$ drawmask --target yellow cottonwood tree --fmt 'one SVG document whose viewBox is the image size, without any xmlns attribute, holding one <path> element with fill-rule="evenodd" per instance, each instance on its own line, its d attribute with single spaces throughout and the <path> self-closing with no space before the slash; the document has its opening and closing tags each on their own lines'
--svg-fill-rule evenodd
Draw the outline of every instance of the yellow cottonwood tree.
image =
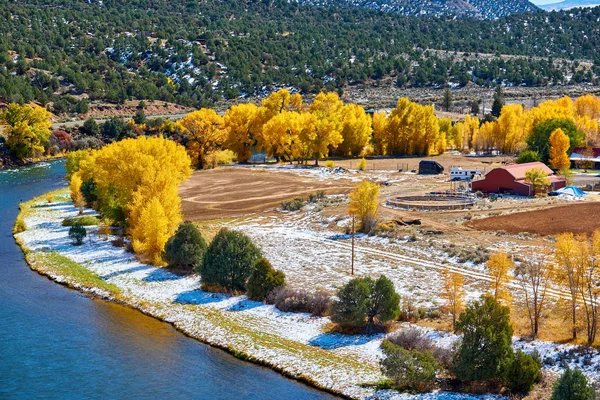
<svg viewBox="0 0 600 400">
<path fill-rule="evenodd" d="M 163 263 L 162 254 L 165 244 L 173 233 L 169 228 L 169 221 L 167 217 L 162 204 L 157 198 L 153 198 L 141 205 L 141 210 L 139 220 L 137 224 L 130 229 L 133 247 L 134 251 L 139 254 L 143 261 L 146 261 L 155 265 L 160 265 Z"/>
<path fill-rule="evenodd" d="M 550 145 L 550 164 L 555 168 L 561 170 L 565 170 L 569 169 L 570 165 L 570 160 L 567 154 L 570 144 L 570 139 L 564 132 L 561 128 L 558 128 L 552 132 L 549 139 Z"/>
<path fill-rule="evenodd" d="M 82 192 L 81 193 L 82 181 L 80 174 L 74 174 L 71 178 L 69 185 L 70 190 L 71 198 L 75 206 L 81 209 L 84 205 L 84 200 Z"/>
<path fill-rule="evenodd" d="M 127 233 L 132 239 L 134 249 L 143 260 L 162 265 L 162 251 L 167 239 L 175 232 L 181 220 L 181 201 L 178 194 L 178 185 L 191 175 L 191 161 L 184 147 L 163 137 L 146 137 L 142 136 L 136 139 L 128 139 L 110 144 L 90 154 L 87 158 L 80 160 L 78 171 L 70 177 L 72 182 L 80 177 L 84 180 L 93 179 L 98 199 L 96 206 L 103 216 L 127 227 Z"/>
<path fill-rule="evenodd" d="M 251 148 L 256 143 L 256 136 L 260 128 L 257 118 L 258 107 L 250 102 L 245 104 L 235 105 L 229 108 L 225 114 L 224 119 L 224 127 L 227 133 L 226 137 L 224 141 L 224 146 L 236 154 L 238 162 L 243 163 L 247 162 L 252 155 Z"/>
<path fill-rule="evenodd" d="M 373 137 L 373 141 L 375 153 L 379 155 L 383 155 L 388 154 L 387 149 L 387 115 L 383 112 L 375 112 L 372 117 Z"/>
<path fill-rule="evenodd" d="M 503 301 L 507 303 L 511 301 L 510 293 L 506 286 L 511 280 L 509 273 L 514 267 L 514 265 L 512 261 L 504 251 L 498 251 L 490 256 L 486 264 L 488 272 L 492 279 L 489 284 L 489 288 L 496 301 Z"/>
<path fill-rule="evenodd" d="M 587 94 L 576 99 L 575 102 L 575 111 L 577 115 L 583 117 L 587 117 L 591 120 L 596 120 L 600 119 L 600 98 L 591 94 Z"/>
<path fill-rule="evenodd" d="M 5 129 L 6 143 L 9 149 L 13 155 L 21 159 L 44 153 L 44 146 L 48 141 L 51 134 L 50 127 L 51 129 L 50 113 L 44 108 L 37 106 L 32 106 L 28 104 L 20 105 L 16 103 L 10 103 L 4 111 L 0 112 L 0 122 L 6 125 Z"/>
<path fill-rule="evenodd" d="M 365 180 L 364 180 L 350 193 L 349 214 L 358 218 L 360 223 L 360 230 L 366 233 L 370 232 L 375 227 L 379 206 L 379 198 L 380 188 L 378 184 Z"/>
<path fill-rule="evenodd" d="M 472 117 L 471 115 L 467 115 L 464 122 L 466 135 L 466 147 L 469 149 L 474 149 L 475 145 L 479 132 L 480 122 L 477 117 Z"/>
<path fill-rule="evenodd" d="M 338 147 L 338 153 L 344 156 L 356 156 L 360 155 L 368 144 L 371 137 L 372 129 L 372 124 L 371 117 L 365 112 L 364 108 L 355 104 L 348 104 L 343 107 L 341 118 L 342 123 L 341 134 L 343 138 L 343 142 Z"/>
<path fill-rule="evenodd" d="M 197 111 L 191 112 L 177 122 L 177 126 L 187 138 L 186 148 L 195 166 L 202 170 L 206 164 L 206 158 L 209 153 L 222 145 L 226 137 L 226 133 L 223 118 L 217 114 L 214 110 L 204 108 Z"/>
<path fill-rule="evenodd" d="M 452 314 L 453 330 L 455 329 L 456 319 L 464 307 L 464 276 L 459 273 L 450 271 L 447 267 L 442 272 L 442 289 L 440 294 L 443 300 L 445 300 L 447 307 Z"/>
<path fill-rule="evenodd" d="M 525 172 L 525 182 L 530 183 L 533 188 L 533 196 L 540 192 L 538 191 L 544 190 L 550 185 L 550 181 L 547 176 L 547 173 L 543 169 L 539 168 L 533 168 Z"/>
<path fill-rule="evenodd" d="M 291 163 L 295 159 L 299 158 L 305 154 L 304 144 L 300 137 L 303 127 L 301 123 L 303 120 L 302 115 L 296 112 L 288 111 L 284 111 L 270 119 L 263 127 L 260 143 L 260 146 L 267 151 L 267 156 L 279 159 L 283 158 Z"/>
</svg>

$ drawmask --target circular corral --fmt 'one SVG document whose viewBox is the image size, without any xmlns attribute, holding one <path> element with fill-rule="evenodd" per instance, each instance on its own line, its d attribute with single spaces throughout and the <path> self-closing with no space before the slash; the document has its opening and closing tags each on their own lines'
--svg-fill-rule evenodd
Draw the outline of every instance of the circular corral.
<svg viewBox="0 0 600 400">
<path fill-rule="evenodd" d="M 388 198 L 386 205 L 393 208 L 405 209 L 412 210 L 412 209 L 419 210 L 435 211 L 454 210 L 465 209 L 473 206 L 476 202 L 476 198 L 470 194 L 450 192 L 432 192 L 427 194 L 407 196 L 396 196 Z"/>
</svg>

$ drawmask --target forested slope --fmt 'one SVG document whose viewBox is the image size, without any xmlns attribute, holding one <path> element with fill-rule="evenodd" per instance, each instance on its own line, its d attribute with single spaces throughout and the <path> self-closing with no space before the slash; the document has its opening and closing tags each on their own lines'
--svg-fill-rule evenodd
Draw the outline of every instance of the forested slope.
<svg viewBox="0 0 600 400">
<path fill-rule="evenodd" d="M 78 0 L 34 0 L 14 1 L 0 0 L 0 99 L 6 101 L 54 103 L 55 113 L 85 109 L 85 96 L 93 100 L 120 102 L 130 98 L 170 101 L 193 106 L 208 105 L 219 99 L 265 94 L 284 85 L 306 92 L 340 89 L 348 85 L 390 78 L 399 86 L 464 85 L 471 81 L 482 86 L 505 84 L 536 86 L 582 82 L 596 83 L 600 60 L 595 49 L 600 46 L 600 9 L 585 9 L 562 12 L 515 15 L 494 21 L 407 17 L 398 14 L 352 8 L 304 6 L 281 0 L 232 1 L 144 0 L 89 2 Z M 567 61 L 571 59 L 597 59 L 594 65 Z M 523 56 L 516 59 L 501 58 L 499 53 Z M 427 49 L 449 49 L 445 54 Z"/>
</svg>

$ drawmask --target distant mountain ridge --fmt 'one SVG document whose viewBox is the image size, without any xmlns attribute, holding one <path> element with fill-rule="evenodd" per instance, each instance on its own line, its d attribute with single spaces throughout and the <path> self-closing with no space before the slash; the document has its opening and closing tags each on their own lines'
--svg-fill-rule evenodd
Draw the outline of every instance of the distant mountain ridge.
<svg viewBox="0 0 600 400">
<path fill-rule="evenodd" d="M 540 5 L 539 7 L 545 10 L 551 11 L 552 10 L 558 10 L 574 8 L 581 7 L 591 7 L 600 6 L 600 0 L 566 0 L 555 3 Z"/>
<path fill-rule="evenodd" d="M 346 7 L 356 7 L 403 14 L 413 16 L 458 17 L 463 18 L 496 19 L 515 14 L 539 11 L 539 8 L 527 0 L 295 0 L 302 4 L 326 6 L 330 5 Z"/>
</svg>

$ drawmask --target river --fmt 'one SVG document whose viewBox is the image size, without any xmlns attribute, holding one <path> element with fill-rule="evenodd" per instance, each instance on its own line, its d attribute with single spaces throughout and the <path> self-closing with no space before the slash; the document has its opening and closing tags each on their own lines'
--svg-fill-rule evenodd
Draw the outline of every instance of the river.
<svg viewBox="0 0 600 400">
<path fill-rule="evenodd" d="M 63 160 L 0 172 L 0 399 L 236 399 L 334 399 L 334 397 L 284 377 L 268 369 L 238 360 L 226 353 L 186 337 L 167 324 L 146 316 L 135 310 L 107 302 L 89 298 L 55 283 L 29 269 L 11 234 L 12 226 L 18 212 L 18 204 L 50 190 L 65 187 Z"/>
</svg>

